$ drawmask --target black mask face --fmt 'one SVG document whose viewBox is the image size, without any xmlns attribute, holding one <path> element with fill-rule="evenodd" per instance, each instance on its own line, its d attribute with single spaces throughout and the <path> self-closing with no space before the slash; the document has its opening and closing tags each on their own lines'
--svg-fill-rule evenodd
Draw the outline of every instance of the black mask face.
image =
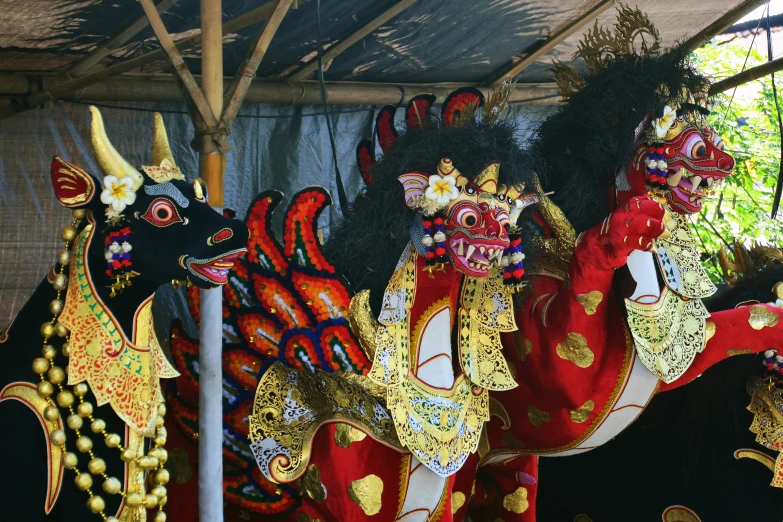
<svg viewBox="0 0 783 522">
<path fill-rule="evenodd" d="M 199 288 L 211 288 L 225 283 L 235 260 L 245 254 L 248 235 L 247 227 L 241 221 L 224 217 L 209 206 L 204 182 L 199 179 L 193 182 L 174 180 L 158 184 L 145 176 L 144 182 L 135 192 L 135 201 L 122 210 L 123 220 L 120 227 L 129 227 L 130 235 L 127 241 L 131 247 L 132 270 L 138 273 L 139 277 L 156 284 L 163 284 L 175 279 L 188 279 Z M 100 185 L 97 179 L 56 157 L 51 171 L 55 192 L 63 204 L 70 208 L 82 208 L 90 210 L 98 232 L 102 233 L 108 226 L 106 212 L 107 206 L 100 201 Z"/>
</svg>

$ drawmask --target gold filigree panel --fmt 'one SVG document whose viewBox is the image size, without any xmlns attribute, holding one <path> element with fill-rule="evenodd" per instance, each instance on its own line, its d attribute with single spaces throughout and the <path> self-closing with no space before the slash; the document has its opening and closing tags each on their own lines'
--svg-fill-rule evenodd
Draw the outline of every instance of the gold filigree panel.
<svg viewBox="0 0 783 522">
<path fill-rule="evenodd" d="M 707 338 L 706 320 L 710 316 L 700 299 L 685 300 L 665 287 L 657 304 L 643 304 L 625 299 L 628 316 L 628 323 L 641 361 L 653 374 L 666 383 L 672 382 L 681 376 L 689 368 L 697 353 L 703 351 Z"/>
</svg>

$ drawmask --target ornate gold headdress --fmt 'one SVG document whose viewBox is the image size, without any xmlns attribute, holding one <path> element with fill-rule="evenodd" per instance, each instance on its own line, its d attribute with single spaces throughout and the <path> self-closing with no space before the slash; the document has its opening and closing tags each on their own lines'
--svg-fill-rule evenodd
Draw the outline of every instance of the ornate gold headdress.
<svg viewBox="0 0 783 522">
<path fill-rule="evenodd" d="M 620 4 L 616 22 L 612 30 L 599 26 L 597 20 L 578 45 L 578 49 L 572 58 L 584 60 L 590 72 L 595 76 L 615 59 L 637 57 L 659 53 L 660 47 L 660 35 L 646 14 L 635 8 Z M 584 78 L 580 73 L 568 65 L 559 62 L 552 68 L 562 97 L 566 101 L 584 86 Z"/>
<path fill-rule="evenodd" d="M 777 247 L 762 245 L 754 242 L 749 249 L 740 242 L 735 240 L 731 257 L 727 248 L 723 245 L 717 254 L 718 259 L 724 279 L 731 285 L 735 284 L 741 277 L 750 277 L 772 266 L 783 264 L 783 251 Z"/>
<path fill-rule="evenodd" d="M 496 123 L 499 119 L 501 115 L 508 105 L 508 101 L 515 88 L 516 80 L 509 79 L 494 87 L 485 103 L 484 110 L 484 120 L 490 123 Z"/>
</svg>

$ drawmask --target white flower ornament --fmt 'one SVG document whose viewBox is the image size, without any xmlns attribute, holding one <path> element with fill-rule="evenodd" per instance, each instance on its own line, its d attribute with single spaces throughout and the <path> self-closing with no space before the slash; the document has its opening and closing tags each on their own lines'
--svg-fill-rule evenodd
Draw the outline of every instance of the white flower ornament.
<svg viewBox="0 0 783 522">
<path fill-rule="evenodd" d="M 653 120 L 653 125 L 654 125 L 656 134 L 658 138 L 663 138 L 671 127 L 677 116 L 676 110 L 668 105 L 664 107 L 663 116 L 660 118 Z"/>
<path fill-rule="evenodd" d="M 425 197 L 429 200 L 436 202 L 439 206 L 444 207 L 459 195 L 459 191 L 456 186 L 456 178 L 453 176 L 441 176 L 436 174 L 429 177 L 429 185 L 425 192 Z"/>
<path fill-rule="evenodd" d="M 111 175 L 104 178 L 104 187 L 100 198 L 103 203 L 109 206 L 116 212 L 121 212 L 129 205 L 135 203 L 136 195 L 133 186 L 133 181 L 131 177 L 118 178 Z"/>
</svg>

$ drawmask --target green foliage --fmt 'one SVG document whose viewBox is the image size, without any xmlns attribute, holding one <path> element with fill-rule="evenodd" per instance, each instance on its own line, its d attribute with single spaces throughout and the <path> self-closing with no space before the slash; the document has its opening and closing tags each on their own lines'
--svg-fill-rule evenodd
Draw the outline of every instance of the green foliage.
<svg viewBox="0 0 783 522">
<path fill-rule="evenodd" d="M 710 123 L 723 138 L 726 150 L 733 155 L 737 163 L 733 174 L 727 181 L 721 194 L 705 202 L 702 212 L 695 221 L 695 228 L 704 250 L 705 264 L 714 280 L 721 281 L 716 253 L 720 247 L 730 245 L 734 239 L 748 243 L 754 240 L 763 244 L 783 245 L 783 220 L 783 211 L 778 211 L 778 219 L 771 219 L 770 214 L 780 165 L 781 143 L 771 77 L 767 76 L 738 88 L 732 100 L 732 90 L 716 97 Z M 747 56 L 746 69 L 766 62 L 766 57 L 755 48 L 748 54 L 748 41 L 743 44 L 731 42 L 722 44 L 711 43 L 697 50 L 692 57 L 698 69 L 718 79 L 739 73 Z M 777 90 L 783 89 L 782 72 L 776 78 Z M 779 92 L 779 102 L 783 108 L 783 93 Z"/>
</svg>

